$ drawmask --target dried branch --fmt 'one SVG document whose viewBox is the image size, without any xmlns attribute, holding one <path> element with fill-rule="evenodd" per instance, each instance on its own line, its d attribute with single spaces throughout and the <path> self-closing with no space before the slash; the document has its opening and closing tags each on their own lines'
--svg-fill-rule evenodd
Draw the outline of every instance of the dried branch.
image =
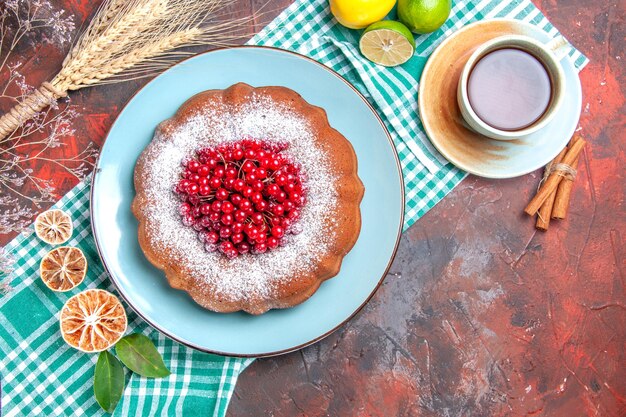
<svg viewBox="0 0 626 417">
<path fill-rule="evenodd" d="M 74 138 L 73 120 L 78 116 L 76 109 L 65 100 L 59 103 L 50 100 L 49 106 L 6 137 L 0 144 L 0 234 L 8 234 L 22 231 L 29 226 L 38 208 L 58 199 L 53 181 L 38 177 L 33 168 L 52 164 L 78 179 L 83 179 L 91 170 L 97 154 L 96 148 L 91 144 L 74 156 L 62 157 L 52 157 L 49 151 L 69 144 Z M 0 4 L 0 79 L 5 83 L 0 88 L 0 109 L 11 107 L 35 91 L 22 73 L 22 57 L 17 52 L 17 48 L 26 48 L 45 43 L 61 48 L 68 44 L 74 28 L 74 23 L 63 11 L 55 10 L 49 2 L 42 0 L 9 0 Z M 0 271 L 6 266 L 0 261 Z"/>
</svg>

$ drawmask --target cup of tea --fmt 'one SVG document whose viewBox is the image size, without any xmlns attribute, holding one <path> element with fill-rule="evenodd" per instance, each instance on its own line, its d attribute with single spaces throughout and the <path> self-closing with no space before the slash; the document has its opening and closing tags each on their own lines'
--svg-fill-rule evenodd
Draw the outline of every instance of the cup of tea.
<svg viewBox="0 0 626 417">
<path fill-rule="evenodd" d="M 547 125 L 556 113 L 564 98 L 565 90 L 565 76 L 560 61 L 569 52 L 564 46 L 568 44 L 565 38 L 559 37 L 545 44 L 531 37 L 519 35 L 507 35 L 490 40 L 480 46 L 470 57 L 464 67 L 458 84 L 457 99 L 463 118 L 470 128 L 483 135 L 498 140 L 511 140 L 521 138 L 537 131 Z"/>
</svg>

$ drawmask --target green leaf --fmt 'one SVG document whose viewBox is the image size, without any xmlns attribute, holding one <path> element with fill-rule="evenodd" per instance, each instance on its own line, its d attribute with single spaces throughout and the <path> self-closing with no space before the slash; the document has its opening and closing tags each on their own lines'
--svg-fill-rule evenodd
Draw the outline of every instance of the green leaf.
<svg viewBox="0 0 626 417">
<path fill-rule="evenodd" d="M 170 371 L 166 367 L 161 356 L 152 341 L 143 334 L 136 333 L 124 337 L 118 341 L 115 347 L 116 352 L 119 358 L 129 369 L 138 374 L 147 377 L 159 378 L 170 375 Z"/>
<path fill-rule="evenodd" d="M 95 368 L 94 381 L 94 392 L 96 400 L 103 410 L 109 413 L 113 412 L 123 393 L 124 387 L 124 371 L 122 365 L 117 358 L 107 351 L 102 351 L 99 355 Z"/>
</svg>

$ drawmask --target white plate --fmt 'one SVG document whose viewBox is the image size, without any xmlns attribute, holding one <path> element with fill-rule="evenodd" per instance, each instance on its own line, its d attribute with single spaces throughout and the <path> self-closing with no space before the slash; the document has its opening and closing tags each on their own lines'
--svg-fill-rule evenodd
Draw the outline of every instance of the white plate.
<svg viewBox="0 0 626 417">
<path fill-rule="evenodd" d="M 455 73 L 464 63 L 473 50 L 488 39 L 507 33 L 520 34 L 532 37 L 542 42 L 547 42 L 552 39 L 548 34 L 536 27 L 520 21 L 508 19 L 492 19 L 475 23 L 464 27 L 450 36 L 434 51 L 424 69 L 420 82 L 419 99 L 420 116 L 427 134 L 433 144 L 446 159 L 459 168 L 475 175 L 491 178 L 509 178 L 524 175 L 543 166 L 553 159 L 568 142 L 576 130 L 581 111 L 582 101 L 582 91 L 577 69 L 568 57 L 561 60 L 565 75 L 566 98 L 552 121 L 543 129 L 522 139 L 511 141 L 499 141 L 484 137 L 468 130 L 464 127 L 456 102 L 456 84 L 459 80 Z M 447 70 L 451 73 L 441 75 Z"/>
</svg>

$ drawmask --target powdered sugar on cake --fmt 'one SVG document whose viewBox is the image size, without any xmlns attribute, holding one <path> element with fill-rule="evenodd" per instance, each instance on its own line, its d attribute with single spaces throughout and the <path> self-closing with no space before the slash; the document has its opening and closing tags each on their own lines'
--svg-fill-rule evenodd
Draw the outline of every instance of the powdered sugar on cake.
<svg viewBox="0 0 626 417">
<path fill-rule="evenodd" d="M 333 219 L 337 203 L 334 177 L 326 150 L 320 148 L 308 121 L 282 104 L 276 103 L 269 98 L 253 96 L 249 103 L 235 108 L 225 104 L 209 104 L 185 123 L 166 133 L 160 128 L 146 150 L 143 182 L 145 186 L 147 205 L 143 208 L 151 226 L 146 231 L 155 245 L 170 254 L 173 261 L 187 269 L 200 285 L 207 285 L 220 296 L 232 301 L 260 297 L 271 297 L 276 284 L 294 279 L 301 272 L 311 270 L 333 240 L 335 232 Z M 172 191 L 173 186 L 180 180 L 181 162 L 194 154 L 196 150 L 226 142 L 237 141 L 247 137 L 290 144 L 283 153 L 293 161 L 300 163 L 307 194 L 307 202 L 302 208 L 300 218 L 295 227 L 299 229 L 297 235 L 287 235 L 284 246 L 260 255 L 245 255 L 230 260 L 219 253 L 206 252 L 195 230 L 182 224 L 178 210 L 180 201 Z"/>
</svg>

